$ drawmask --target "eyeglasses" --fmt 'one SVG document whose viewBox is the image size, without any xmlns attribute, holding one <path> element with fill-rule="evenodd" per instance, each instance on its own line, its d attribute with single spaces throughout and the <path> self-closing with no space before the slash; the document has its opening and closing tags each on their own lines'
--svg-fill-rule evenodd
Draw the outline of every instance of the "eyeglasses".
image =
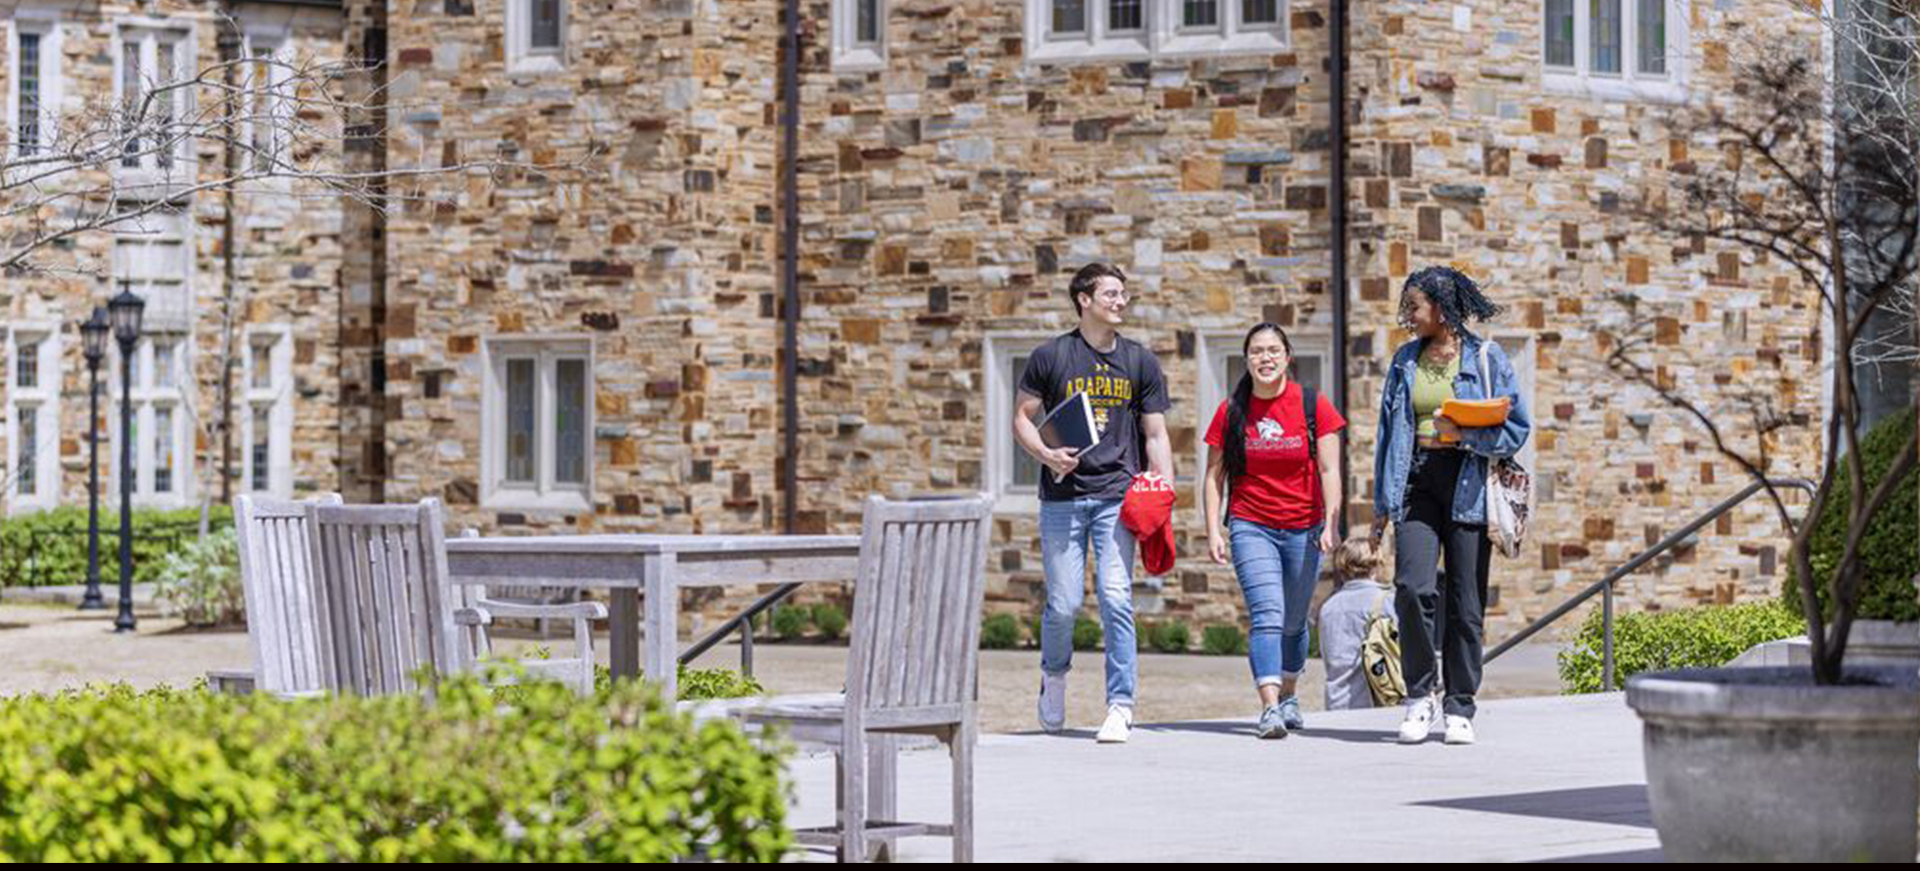
<svg viewBox="0 0 1920 871">
<path fill-rule="evenodd" d="M 1264 359 L 1283 359 L 1288 355 L 1284 348 L 1273 348 L 1271 349 L 1262 349 L 1252 350 L 1247 353 L 1247 357 L 1251 360 Z"/>
<path fill-rule="evenodd" d="M 1130 293 L 1124 290 L 1118 291 L 1112 291 L 1101 291 L 1094 294 L 1095 298 L 1103 302 L 1110 303 L 1127 303 L 1132 297 Z"/>
</svg>

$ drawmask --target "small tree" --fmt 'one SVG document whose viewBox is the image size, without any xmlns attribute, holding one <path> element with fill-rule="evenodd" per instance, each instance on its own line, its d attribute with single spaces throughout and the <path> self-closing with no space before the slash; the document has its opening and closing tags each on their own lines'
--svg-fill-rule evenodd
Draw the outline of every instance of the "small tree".
<svg viewBox="0 0 1920 871">
<path fill-rule="evenodd" d="M 1733 99 L 1722 105 L 1684 109 L 1674 118 L 1674 136 L 1718 144 L 1721 159 L 1697 168 L 1678 188 L 1677 203 L 1660 191 L 1651 192 L 1638 210 L 1643 219 L 1702 250 L 1704 240 L 1726 242 L 1786 266 L 1821 303 L 1814 341 L 1831 336 L 1832 357 L 1823 455 L 1811 509 L 1798 519 L 1773 481 L 1780 439 L 1814 437 L 1822 423 L 1783 407 L 1763 386 L 1735 384 L 1717 401 L 1705 401 L 1682 390 L 1649 355 L 1658 320 L 1643 314 L 1636 299 L 1622 293 L 1631 324 L 1614 338 L 1609 366 L 1698 422 L 1718 452 L 1763 486 L 1774 511 L 1792 535 L 1790 564 L 1806 614 L 1816 683 L 1838 684 L 1850 629 L 1858 611 L 1862 575 L 1861 546 L 1869 525 L 1916 463 L 1916 445 L 1908 444 L 1881 480 L 1865 479 L 1857 439 L 1862 427 L 1859 379 L 1864 368 L 1914 354 L 1906 334 L 1870 330 L 1881 312 L 1912 318 L 1917 236 L 1916 159 L 1920 159 L 1920 116 L 1915 113 L 1913 13 L 1886 0 L 1868 0 L 1846 17 L 1824 19 L 1839 61 L 1772 43 L 1736 69 Z M 1833 499 L 1845 499 L 1845 548 L 1831 571 L 1816 573 L 1808 546 L 1818 518 Z M 1816 599 L 1816 584 L 1827 588 L 1832 609 L 1824 614 Z M 1836 491 L 1842 478 L 1864 484 Z"/>
</svg>

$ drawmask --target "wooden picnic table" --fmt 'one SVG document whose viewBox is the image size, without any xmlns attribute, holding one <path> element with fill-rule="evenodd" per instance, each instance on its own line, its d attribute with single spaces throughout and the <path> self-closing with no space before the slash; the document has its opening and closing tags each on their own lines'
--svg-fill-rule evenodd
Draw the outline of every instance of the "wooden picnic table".
<svg viewBox="0 0 1920 871">
<path fill-rule="evenodd" d="M 804 535 L 654 535 L 596 534 L 589 535 L 455 538 L 447 540 L 449 583 L 609 590 L 610 668 L 615 677 L 644 675 L 661 683 L 666 699 L 677 695 L 679 590 L 689 587 L 732 587 L 795 582 L 850 582 L 856 577 L 860 546 L 860 536 Z M 640 633 L 641 594 L 644 590 L 646 633 Z M 641 669 L 643 639 L 645 671 Z"/>
</svg>

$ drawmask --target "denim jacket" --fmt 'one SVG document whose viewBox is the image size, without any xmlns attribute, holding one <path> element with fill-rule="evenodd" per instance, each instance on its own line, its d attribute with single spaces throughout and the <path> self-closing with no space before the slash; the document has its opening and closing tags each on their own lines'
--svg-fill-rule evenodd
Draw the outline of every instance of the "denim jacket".
<svg viewBox="0 0 1920 871">
<path fill-rule="evenodd" d="M 1531 433 L 1530 412 L 1520 393 L 1515 371 L 1506 353 L 1498 343 L 1492 343 L 1487 354 L 1493 382 L 1491 396 L 1482 381 L 1479 362 L 1482 339 L 1468 332 L 1463 339 L 1460 370 L 1452 386 L 1455 399 L 1511 398 L 1512 406 L 1506 423 L 1499 427 L 1461 429 L 1463 446 L 1467 452 L 1452 503 L 1454 522 L 1479 525 L 1486 522 L 1485 488 L 1488 458 L 1511 457 L 1522 449 Z M 1374 506 L 1376 514 L 1396 522 L 1404 520 L 1407 510 L 1406 500 L 1416 440 L 1416 416 L 1412 395 L 1416 365 L 1425 340 L 1416 339 L 1397 349 L 1383 385 L 1375 451 Z"/>
</svg>

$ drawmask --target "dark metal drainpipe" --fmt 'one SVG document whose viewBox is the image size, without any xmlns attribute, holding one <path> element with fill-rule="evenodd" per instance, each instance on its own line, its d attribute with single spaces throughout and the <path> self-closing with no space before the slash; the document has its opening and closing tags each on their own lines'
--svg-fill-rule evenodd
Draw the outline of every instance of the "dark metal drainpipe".
<svg viewBox="0 0 1920 871">
<path fill-rule="evenodd" d="M 1331 192 L 1332 253 L 1331 280 L 1334 341 L 1333 345 L 1334 403 L 1343 416 L 1349 415 L 1348 331 L 1349 327 L 1348 225 L 1347 160 L 1349 144 L 1347 110 L 1347 53 L 1348 9 L 1346 0 L 1330 0 L 1330 19 L 1331 137 L 1332 141 Z M 1353 495 L 1347 451 L 1342 449 L 1340 476 L 1343 496 L 1352 504 Z M 1347 534 L 1349 525 L 1347 513 L 1343 511 L 1339 514 L 1342 537 Z"/>
<path fill-rule="evenodd" d="M 799 425 L 797 377 L 798 333 L 800 306 L 798 265 L 800 215 L 797 186 L 798 138 L 800 119 L 799 57 L 800 51 L 800 0 L 785 0 L 786 33 L 783 56 L 782 116 L 783 150 L 781 169 L 784 228 L 782 237 L 783 343 L 781 378 L 783 408 L 782 531 L 791 535 L 797 530 L 798 495 L 798 429 Z"/>
</svg>

